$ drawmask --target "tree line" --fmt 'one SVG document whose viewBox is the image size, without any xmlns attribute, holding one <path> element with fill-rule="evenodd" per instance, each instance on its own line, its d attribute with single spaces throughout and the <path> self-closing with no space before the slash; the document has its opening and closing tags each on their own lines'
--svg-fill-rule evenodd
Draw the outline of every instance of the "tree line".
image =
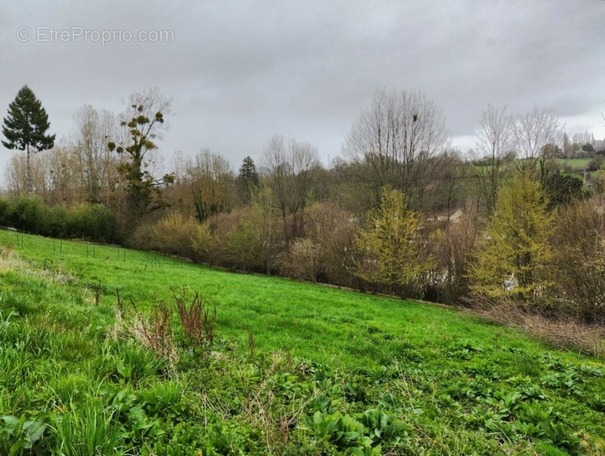
<svg viewBox="0 0 605 456">
<path fill-rule="evenodd" d="M 13 157 L 6 174 L 7 194 L 0 202 L 0 224 L 47 235 L 88 238 L 154 250 L 229 269 L 270 274 L 458 305 L 508 304 L 555 318 L 568 317 L 592 323 L 605 322 L 605 227 L 602 190 L 565 170 L 556 159 L 565 156 L 560 146 L 566 137 L 553 111 L 537 109 L 522 115 L 510 115 L 505 108 L 487 107 L 477 127 L 474 155 L 464 157 L 450 146 L 444 112 L 435 102 L 416 90 L 378 91 L 372 103 L 361 110 L 344 142 L 344 154 L 325 167 L 314 145 L 277 135 L 270 139 L 257 162 L 248 155 L 236 171 L 222 155 L 204 149 L 192 157 L 177 153 L 170 164 L 163 163 L 157 146 L 166 130 L 165 117 L 170 115 L 170 102 L 155 89 L 131 95 L 121 115 L 84 106 L 75 113 L 75 134 L 55 145 L 45 110 L 29 88 L 24 87 L 10 106 L 3 128 L 5 147 L 26 151 Z"/>
</svg>

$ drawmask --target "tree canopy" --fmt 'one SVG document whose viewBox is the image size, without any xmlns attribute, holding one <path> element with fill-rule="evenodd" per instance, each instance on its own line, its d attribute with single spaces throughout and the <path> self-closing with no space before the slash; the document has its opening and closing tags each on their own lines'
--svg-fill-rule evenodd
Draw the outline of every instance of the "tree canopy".
<svg viewBox="0 0 605 456">
<path fill-rule="evenodd" d="M 25 150 L 27 154 L 27 190 L 30 194 L 32 190 L 32 183 L 30 157 L 30 152 L 32 148 L 36 151 L 48 150 L 54 146 L 55 135 L 47 135 L 46 133 L 50 126 L 47 114 L 40 101 L 29 87 L 25 85 L 19 91 L 14 101 L 10 103 L 7 116 L 4 119 L 2 131 L 6 141 L 2 141 L 3 146 L 11 150 Z"/>
</svg>

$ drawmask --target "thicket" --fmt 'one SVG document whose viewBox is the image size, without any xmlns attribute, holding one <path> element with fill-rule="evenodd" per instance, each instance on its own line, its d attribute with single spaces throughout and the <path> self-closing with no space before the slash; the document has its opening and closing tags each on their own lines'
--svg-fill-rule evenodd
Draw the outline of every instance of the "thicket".
<svg viewBox="0 0 605 456">
<path fill-rule="evenodd" d="M 27 233 L 59 238 L 73 238 L 106 243 L 116 243 L 122 240 L 114 214 L 107 208 L 100 204 L 81 203 L 71 207 L 61 205 L 55 206 L 46 206 L 40 197 L 33 196 L 14 199 L 0 198 L 0 226 L 12 228 Z"/>
</svg>

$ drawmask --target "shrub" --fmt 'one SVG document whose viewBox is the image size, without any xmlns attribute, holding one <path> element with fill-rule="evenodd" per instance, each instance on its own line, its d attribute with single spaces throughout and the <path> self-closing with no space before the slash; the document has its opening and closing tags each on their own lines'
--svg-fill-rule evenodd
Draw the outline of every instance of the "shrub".
<svg viewBox="0 0 605 456">
<path fill-rule="evenodd" d="M 206 224 L 198 224 L 195 234 L 192 240 L 192 250 L 193 256 L 196 261 L 207 262 L 209 259 L 210 253 L 212 249 L 214 240 L 209 228 Z"/>
<path fill-rule="evenodd" d="M 119 240 L 119 236 L 116 219 L 110 210 L 101 204 L 81 204 L 72 208 L 69 214 L 69 236 L 99 242 L 115 242 Z"/>
<path fill-rule="evenodd" d="M 28 233 L 60 238 L 74 237 L 99 242 L 115 242 L 119 240 L 119 235 L 115 218 L 111 211 L 101 204 L 81 204 L 72 208 L 68 208 L 62 205 L 50 207 L 46 206 L 39 197 L 22 197 L 12 203 L 8 200 L 0 200 L 0 225 L 9 226 Z"/>
<path fill-rule="evenodd" d="M 194 257 L 194 251 L 192 245 L 198 234 L 198 223 L 194 218 L 184 216 L 178 213 L 170 213 L 149 227 L 144 225 L 139 226 L 135 234 L 139 244 L 138 247 L 149 248 L 165 253 L 190 258 Z"/>
<path fill-rule="evenodd" d="M 428 250 L 427 255 L 435 256 L 436 261 L 435 267 L 427 274 L 426 281 L 424 299 L 443 302 L 451 304 L 460 302 L 469 293 L 469 268 L 478 234 L 478 227 L 477 212 L 472 208 L 466 208 L 459 218 L 449 221 L 447 225 L 441 228 L 434 229 L 428 234 L 429 238 L 424 247 Z"/>
<path fill-rule="evenodd" d="M 40 234 L 44 231 L 46 222 L 46 211 L 42 201 L 39 197 L 23 197 L 16 202 L 11 219 L 11 225 L 17 229 L 29 233 L 36 234 Z"/>
<path fill-rule="evenodd" d="M 154 243 L 154 233 L 155 225 L 152 223 L 140 223 L 128 238 L 127 244 L 131 247 L 136 249 L 145 250 L 152 250 L 155 248 Z"/>
<path fill-rule="evenodd" d="M 596 208 L 594 202 L 586 201 L 560 209 L 557 213 L 555 228 L 551 241 L 553 246 L 553 258 L 551 272 L 554 285 L 551 289 L 551 299 L 558 313 L 569 313 L 587 322 L 601 323 L 605 322 L 605 215 Z"/>
<path fill-rule="evenodd" d="M 61 238 L 67 237 L 69 236 L 68 229 L 68 209 L 64 206 L 56 206 L 45 208 L 46 213 L 44 225 L 40 233 L 45 236 Z"/>
<path fill-rule="evenodd" d="M 0 226 L 12 226 L 13 206 L 11 202 L 8 199 L 0 198 Z"/>
<path fill-rule="evenodd" d="M 351 214 L 332 203 L 316 203 L 308 208 L 306 215 L 305 229 L 306 237 L 312 241 L 317 248 L 317 280 L 351 287 L 354 283 L 352 273 L 353 263 L 352 253 L 354 249 L 354 241 L 360 229 L 359 223 Z"/>
<path fill-rule="evenodd" d="M 229 214 L 220 214 L 209 219 L 208 225 L 214 237 L 213 247 L 210 256 L 213 262 L 236 269 L 247 271 L 269 272 L 275 267 L 275 259 L 278 255 L 281 247 L 281 236 L 277 234 L 278 227 L 275 218 L 268 214 L 261 208 L 256 206 L 235 210 Z"/>
<path fill-rule="evenodd" d="M 289 250 L 280 265 L 280 270 L 281 274 L 298 279 L 309 280 L 315 282 L 318 278 L 320 266 L 319 262 L 321 254 L 319 245 L 315 243 L 310 239 L 298 239 L 292 243 Z"/>
</svg>

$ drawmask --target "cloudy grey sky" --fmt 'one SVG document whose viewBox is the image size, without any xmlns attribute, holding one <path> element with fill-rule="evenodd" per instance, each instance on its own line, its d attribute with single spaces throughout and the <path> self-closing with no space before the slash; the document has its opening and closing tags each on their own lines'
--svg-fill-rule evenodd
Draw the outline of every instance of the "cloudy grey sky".
<svg viewBox="0 0 605 456">
<path fill-rule="evenodd" d="M 325 162 L 340 154 L 342 143 L 360 109 L 369 104 L 376 89 L 420 89 L 445 109 L 454 145 L 464 150 L 471 146 L 473 132 L 486 105 L 507 105 L 511 113 L 527 112 L 534 106 L 554 109 L 570 133 L 592 131 L 599 140 L 605 136 L 602 114 L 605 110 L 605 2 L 596 0 L 488 1 L 481 0 L 319 1 L 228 1 L 93 0 L 3 1 L 0 10 L 0 113 L 2 117 L 21 86 L 27 83 L 40 98 L 50 117 L 52 131 L 60 138 L 73 130 L 73 113 L 84 104 L 119 112 L 128 93 L 154 87 L 173 99 L 170 128 L 160 146 L 168 158 L 178 149 L 191 156 L 204 147 L 227 156 L 235 169 L 246 154 L 258 159 L 271 136 L 279 134 L 315 144 Z M 135 41 L 140 31 L 160 34 L 165 30 L 174 37 L 166 42 Z M 0 147 L 0 186 L 4 179 L 4 169 L 11 152 Z M 103 32 L 115 34 L 114 41 L 101 43 Z"/>
</svg>

